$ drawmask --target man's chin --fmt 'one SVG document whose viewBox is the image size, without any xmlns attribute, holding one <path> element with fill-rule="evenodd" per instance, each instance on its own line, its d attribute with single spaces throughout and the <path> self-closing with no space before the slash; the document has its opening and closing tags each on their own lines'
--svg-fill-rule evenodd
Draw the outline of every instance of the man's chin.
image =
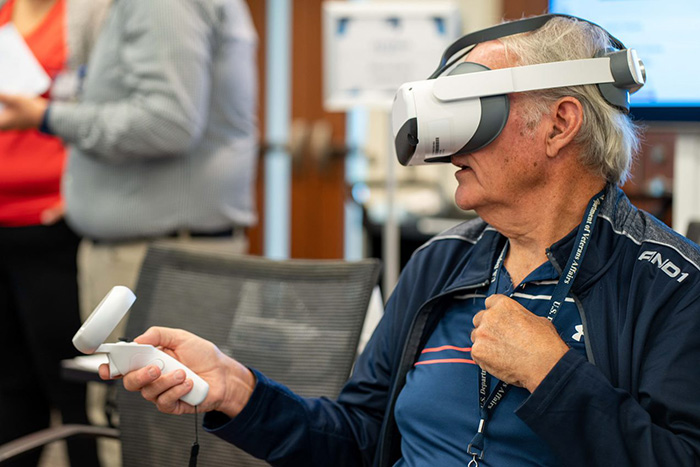
<svg viewBox="0 0 700 467">
<path fill-rule="evenodd" d="M 477 209 L 479 205 L 478 201 L 476 200 L 474 196 L 467 194 L 460 194 L 459 188 L 455 194 L 455 202 L 458 207 L 462 210 L 468 211 Z"/>
</svg>

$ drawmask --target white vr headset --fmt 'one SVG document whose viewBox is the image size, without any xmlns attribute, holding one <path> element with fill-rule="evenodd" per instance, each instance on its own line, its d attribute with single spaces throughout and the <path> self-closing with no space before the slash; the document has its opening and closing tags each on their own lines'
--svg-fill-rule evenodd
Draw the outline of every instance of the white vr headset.
<svg viewBox="0 0 700 467">
<path fill-rule="evenodd" d="M 553 17 L 566 15 L 544 15 L 500 25 L 464 36 L 451 45 L 444 53 L 439 67 L 427 80 L 405 83 L 397 90 L 392 109 L 392 123 L 397 157 L 402 165 L 418 165 L 437 162 L 449 162 L 452 155 L 471 153 L 481 149 L 490 143 L 499 135 L 506 123 L 509 112 L 508 93 L 523 92 L 569 86 L 596 84 L 607 102 L 625 112 L 629 112 L 629 94 L 637 91 L 645 82 L 645 68 L 634 49 L 626 49 L 622 43 L 608 34 L 612 43 L 618 50 L 607 51 L 594 58 L 549 63 L 492 70 L 481 64 L 466 62 L 455 65 L 468 51 L 447 63 L 456 53 L 479 43 L 537 29 Z M 445 71 L 454 66 L 447 75 L 441 76 Z"/>
</svg>

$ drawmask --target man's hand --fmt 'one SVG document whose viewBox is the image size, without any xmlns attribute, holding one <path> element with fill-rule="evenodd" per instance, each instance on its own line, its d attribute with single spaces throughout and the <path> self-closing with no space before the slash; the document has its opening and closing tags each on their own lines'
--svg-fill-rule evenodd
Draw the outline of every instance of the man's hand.
<svg viewBox="0 0 700 467">
<path fill-rule="evenodd" d="M 40 97 L 29 97 L 14 95 L 0 94 L 0 130 L 21 130 L 37 128 L 41 125 L 42 119 L 48 105 L 48 100 Z"/>
<path fill-rule="evenodd" d="M 526 388 L 532 393 L 569 348 L 559 336 L 553 324 L 546 318 L 536 316 L 509 297 L 502 295 L 492 295 L 485 300 L 486 309 L 474 315 L 473 322 L 475 328 L 472 332 L 472 359 L 483 369 L 495 377 L 507 383 Z"/>
<path fill-rule="evenodd" d="M 184 364 L 209 384 L 209 392 L 205 400 L 197 409 L 201 412 L 218 410 L 234 418 L 246 405 L 254 389 L 255 379 L 251 371 L 235 360 L 225 355 L 212 343 L 184 330 L 156 327 L 152 327 L 134 341 L 140 344 L 149 344 L 159 348 Z M 192 389 L 192 381 L 186 379 L 184 370 L 178 370 L 162 375 L 157 366 L 151 365 L 123 375 L 123 386 L 130 391 L 140 391 L 144 398 L 154 403 L 161 412 L 174 414 L 193 413 L 194 407 L 179 400 Z M 109 366 L 104 364 L 99 367 L 100 378 L 109 379 Z"/>
</svg>

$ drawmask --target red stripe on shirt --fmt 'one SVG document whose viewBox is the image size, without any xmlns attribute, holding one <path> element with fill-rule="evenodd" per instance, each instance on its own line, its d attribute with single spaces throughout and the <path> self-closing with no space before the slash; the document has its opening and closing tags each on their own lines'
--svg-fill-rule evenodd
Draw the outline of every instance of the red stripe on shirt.
<svg viewBox="0 0 700 467">
<path fill-rule="evenodd" d="M 423 361 L 416 362 L 413 366 L 424 365 L 443 363 L 458 363 L 477 364 L 473 360 L 467 359 L 451 358 L 453 359 L 438 359 Z"/>
<path fill-rule="evenodd" d="M 471 352 L 472 348 L 470 347 L 458 347 L 450 345 L 445 345 L 440 347 L 428 348 L 424 349 L 421 353 L 437 352 L 445 350 L 454 350 L 462 352 Z"/>
</svg>

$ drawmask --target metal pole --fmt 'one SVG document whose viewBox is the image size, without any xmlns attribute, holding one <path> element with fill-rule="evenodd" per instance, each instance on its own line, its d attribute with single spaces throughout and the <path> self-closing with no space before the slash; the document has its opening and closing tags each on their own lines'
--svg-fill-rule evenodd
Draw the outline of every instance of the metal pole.
<svg viewBox="0 0 700 467">
<path fill-rule="evenodd" d="M 386 184 L 386 193 L 387 213 L 383 231 L 383 257 L 384 267 L 383 288 L 385 300 L 389 297 L 398 280 L 400 265 L 400 229 L 397 218 L 395 205 L 396 199 L 396 189 L 397 185 L 396 174 L 396 162 L 391 121 L 391 112 L 389 112 L 387 117 L 388 127 L 388 140 Z"/>
<path fill-rule="evenodd" d="M 350 149 L 346 157 L 345 166 L 345 180 L 347 185 L 353 188 L 353 196 L 357 195 L 356 191 L 366 181 L 367 173 L 367 164 L 365 155 L 363 151 L 367 130 L 368 111 L 363 108 L 355 108 L 346 113 L 346 145 Z M 361 206 L 355 201 L 351 199 L 345 201 L 344 232 L 344 256 L 346 260 L 358 260 L 364 257 L 363 239 L 363 214 Z"/>
<path fill-rule="evenodd" d="M 291 14 L 292 0 L 267 0 L 266 9 L 266 113 L 265 124 L 268 149 L 265 154 L 264 175 L 265 190 L 264 245 L 265 256 L 275 259 L 284 259 L 290 256 L 291 166 L 291 159 L 287 149 L 289 137 L 291 92 L 291 68 L 290 64 L 292 35 L 291 30 L 292 19 Z"/>
</svg>

